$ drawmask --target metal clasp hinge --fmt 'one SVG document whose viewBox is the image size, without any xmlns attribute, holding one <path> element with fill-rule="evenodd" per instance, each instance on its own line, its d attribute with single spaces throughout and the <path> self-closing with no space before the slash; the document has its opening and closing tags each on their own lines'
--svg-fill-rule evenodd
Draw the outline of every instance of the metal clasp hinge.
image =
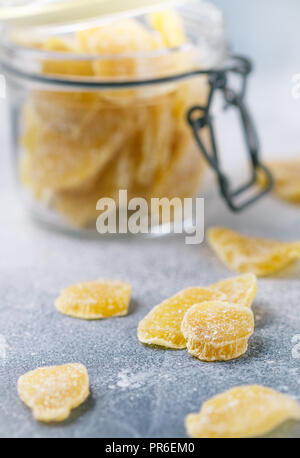
<svg viewBox="0 0 300 458">
<path fill-rule="evenodd" d="M 209 91 L 208 102 L 206 106 L 195 106 L 190 109 L 187 115 L 188 121 L 193 131 L 197 143 L 206 160 L 212 168 L 217 176 L 220 192 L 230 209 L 235 212 L 241 211 L 261 198 L 269 192 L 273 187 L 274 181 L 271 173 L 265 165 L 260 160 L 258 139 L 254 125 L 249 112 L 244 102 L 246 91 L 247 78 L 251 71 L 251 64 L 247 59 L 240 57 L 235 57 L 233 66 L 225 70 L 209 72 Z M 222 171 L 218 153 L 214 127 L 212 118 L 210 114 L 214 94 L 218 91 L 222 91 L 225 102 L 225 109 L 232 106 L 238 110 L 250 160 L 251 168 L 251 178 L 246 184 L 241 186 L 237 189 L 233 190 L 229 179 Z M 229 73 L 234 73 L 241 76 L 242 82 L 241 88 L 238 92 L 229 87 L 228 80 Z M 259 173 L 265 174 L 265 185 L 263 189 L 259 191 L 255 190 L 255 194 L 246 200 L 242 197 L 253 188 L 256 188 Z M 210 152 L 201 138 L 200 133 L 204 128 L 208 128 L 210 137 L 211 149 Z"/>
</svg>

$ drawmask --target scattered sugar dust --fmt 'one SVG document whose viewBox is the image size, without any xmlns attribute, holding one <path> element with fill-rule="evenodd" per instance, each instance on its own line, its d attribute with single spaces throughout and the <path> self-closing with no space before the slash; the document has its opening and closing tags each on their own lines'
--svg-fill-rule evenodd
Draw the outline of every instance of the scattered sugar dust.
<svg viewBox="0 0 300 458">
<path fill-rule="evenodd" d="M 6 339 L 3 335 L 0 334 L 0 365 L 4 365 L 5 363 L 7 352 L 7 347 L 8 347 Z"/>
<path fill-rule="evenodd" d="M 137 389 L 139 388 L 146 383 L 152 378 L 153 380 L 153 372 L 146 371 L 146 372 L 133 373 L 129 370 L 128 369 L 124 369 L 118 373 L 118 379 L 115 385 L 109 385 L 109 389 L 111 389 L 120 388 L 124 390 L 127 389 Z"/>
</svg>

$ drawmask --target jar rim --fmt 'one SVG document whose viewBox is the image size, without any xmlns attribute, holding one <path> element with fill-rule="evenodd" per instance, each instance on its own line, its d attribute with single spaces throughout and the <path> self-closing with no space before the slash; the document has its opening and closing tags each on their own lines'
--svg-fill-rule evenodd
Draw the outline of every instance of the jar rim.
<svg viewBox="0 0 300 458">
<path fill-rule="evenodd" d="M 182 52 L 190 49 L 196 47 L 196 43 L 194 43 L 190 40 L 186 43 L 177 47 L 167 47 L 154 50 L 150 50 L 131 52 L 125 52 L 121 54 L 100 54 L 69 52 L 48 50 L 22 44 L 9 40 L 3 31 L 0 35 L 0 50 L 16 54 L 48 60 L 54 59 L 58 61 L 81 61 L 85 62 L 97 60 L 121 60 L 131 58 L 150 58 L 167 56 L 177 52 Z M 1 52 L 0 54 L 0 63 L 1 61 Z"/>
<path fill-rule="evenodd" d="M 43 49 L 26 44 L 26 40 L 17 39 L 18 33 L 14 35 L 5 27 L 0 32 L 0 64 L 7 73 L 23 79 L 33 80 L 48 84 L 52 83 L 65 86 L 70 85 L 73 89 L 77 84 L 81 87 L 93 88 L 98 87 L 127 87 L 136 84 L 153 84 L 182 79 L 197 73 L 201 70 L 211 70 L 219 68 L 224 65 L 228 57 L 228 50 L 223 15 L 214 5 L 203 1 L 200 8 L 191 7 L 191 10 L 184 7 L 183 11 L 185 18 L 194 30 L 188 36 L 188 41 L 179 47 L 166 47 L 155 50 L 128 52 L 120 54 L 89 54 Z M 116 75 L 111 77 L 83 75 L 50 74 L 42 73 L 40 64 L 45 61 L 86 63 L 105 60 L 118 63 L 126 59 L 135 59 L 144 63 L 151 69 L 151 64 L 158 58 L 174 58 L 179 53 L 195 52 L 196 59 L 190 67 L 181 71 L 177 69 L 162 68 L 162 72 L 158 72 L 158 76 L 152 75 L 147 81 L 147 75 L 121 76 Z M 197 32 L 208 20 L 207 31 Z M 209 54 L 208 62 L 201 58 L 201 53 Z M 33 33 L 27 43 L 32 43 Z M 212 25 L 216 26 L 212 33 Z"/>
</svg>

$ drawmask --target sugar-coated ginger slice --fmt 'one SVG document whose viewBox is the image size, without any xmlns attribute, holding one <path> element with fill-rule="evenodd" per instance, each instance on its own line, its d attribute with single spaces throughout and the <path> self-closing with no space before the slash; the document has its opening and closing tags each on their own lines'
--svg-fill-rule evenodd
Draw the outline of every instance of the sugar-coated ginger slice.
<svg viewBox="0 0 300 458">
<path fill-rule="evenodd" d="M 123 55 L 131 53 L 135 53 L 145 51 L 151 51 L 157 49 L 158 46 L 161 47 L 161 42 L 157 41 L 157 37 L 142 24 L 142 23 L 135 19 L 122 19 L 95 27 L 86 29 L 78 32 L 76 38 L 78 50 L 82 52 L 94 55 L 110 56 L 115 55 Z"/>
<path fill-rule="evenodd" d="M 124 141 L 125 132 L 121 129 L 116 130 L 111 111 L 107 119 L 103 122 L 103 126 L 99 128 L 99 117 L 95 117 L 90 120 L 88 132 L 78 138 L 74 138 L 62 130 L 61 132 L 47 128 L 41 123 L 34 110 L 28 105 L 23 115 L 26 127 L 24 134 L 22 138 L 22 143 L 26 151 L 30 155 L 32 166 L 31 172 L 33 184 L 56 191 L 76 188 L 87 180 L 92 180 L 99 170 L 103 169 L 118 151 Z"/>
<path fill-rule="evenodd" d="M 208 240 L 211 246 L 220 259 L 231 269 L 243 273 L 252 273 L 258 276 L 266 276 L 281 270 L 286 267 L 294 261 L 300 259 L 300 241 L 296 242 L 284 242 L 267 239 L 249 237 L 227 228 L 217 227 L 208 230 Z"/>
<path fill-rule="evenodd" d="M 103 198 L 111 198 L 118 206 L 119 193 L 119 189 L 126 189 L 128 193 L 128 200 L 137 196 L 131 191 L 132 179 L 133 181 L 131 168 L 127 163 L 135 158 L 131 151 L 135 151 L 133 142 L 128 139 L 124 148 L 118 152 L 117 157 L 108 164 L 93 180 L 83 184 L 83 186 L 73 190 L 68 190 L 56 193 L 51 203 L 55 209 L 59 212 L 68 223 L 76 227 L 86 227 L 95 223 L 96 219 L 101 213 L 97 208 L 97 201 Z"/>
<path fill-rule="evenodd" d="M 198 414 L 191 414 L 186 417 L 186 429 L 189 436 L 196 438 L 238 438 L 257 437 L 265 435 L 284 422 L 289 419 L 300 420 L 300 406 L 296 401 L 289 397 L 267 387 L 256 385 L 233 388 L 206 401 Z"/>
<path fill-rule="evenodd" d="M 147 344 L 154 344 L 171 348 L 176 348 L 180 349 L 186 347 L 186 342 L 181 332 L 181 325 L 184 315 L 190 307 L 203 301 L 214 300 L 220 300 L 248 307 L 251 307 L 253 301 L 257 291 L 257 283 L 255 275 L 251 274 L 246 274 L 241 276 L 230 278 L 211 285 L 206 288 L 197 287 L 185 289 L 173 297 L 164 301 L 153 309 L 140 323 L 138 329 L 138 336 L 140 341 Z"/>
<path fill-rule="evenodd" d="M 175 10 L 171 9 L 167 10 L 155 12 L 149 15 L 149 21 L 152 28 L 161 34 L 165 47 L 170 48 L 174 48 L 182 46 L 183 44 L 187 42 L 187 37 L 184 29 L 184 25 L 182 20 L 179 15 Z"/>
<path fill-rule="evenodd" d="M 185 72 L 191 70 L 194 66 L 197 59 L 195 48 L 182 46 L 188 42 L 188 38 L 185 30 L 185 26 L 180 15 L 174 10 L 170 9 L 168 10 L 155 12 L 149 15 L 148 18 L 149 25 L 154 29 L 154 33 L 160 40 L 162 48 L 173 49 L 172 53 L 166 54 L 153 58 L 149 67 L 150 72 L 152 66 L 154 67 L 158 76 L 167 76 L 171 74 Z M 199 86 L 199 79 L 197 79 L 197 83 Z"/>
<path fill-rule="evenodd" d="M 145 344 L 157 345 L 169 348 L 180 349 L 186 348 L 186 340 L 181 331 L 181 323 L 186 312 L 196 303 L 220 299 L 222 300 L 226 297 L 222 294 L 205 288 L 195 287 L 186 289 L 182 291 L 153 308 L 147 316 L 139 323 L 138 330 L 138 337 L 141 342 Z"/>
<path fill-rule="evenodd" d="M 239 276 L 226 279 L 209 286 L 209 289 L 223 293 L 225 295 L 228 302 L 249 307 L 251 307 L 257 292 L 257 279 L 255 275 L 250 273 Z"/>
<path fill-rule="evenodd" d="M 72 60 L 70 59 L 66 60 L 53 58 L 55 59 L 49 60 L 44 60 L 42 63 L 42 72 L 46 74 L 58 75 L 79 76 L 94 76 L 94 75 L 91 63 L 87 60 L 77 59 Z M 72 41 L 68 42 L 68 41 L 58 37 L 50 37 L 44 42 L 42 46 L 44 50 L 48 51 L 52 51 L 62 53 L 76 53 L 76 50 Z"/>
<path fill-rule="evenodd" d="M 254 318 L 252 310 L 246 307 L 221 301 L 211 301 L 194 305 L 185 314 L 182 322 L 181 329 L 183 335 L 187 342 L 187 349 L 192 356 L 204 361 L 224 361 L 234 359 L 245 353 L 248 345 L 248 341 L 254 330 Z"/>
<path fill-rule="evenodd" d="M 96 76 L 108 77 L 119 76 L 138 76 L 141 70 L 139 62 L 137 58 L 130 54 L 153 51 L 162 47 L 162 40 L 158 40 L 158 37 L 150 31 L 141 23 L 134 19 L 125 19 L 116 21 L 96 27 L 80 31 L 76 34 L 76 40 L 78 44 L 78 50 L 88 54 L 103 56 L 100 60 L 95 60 L 93 64 L 93 69 Z M 118 56 L 118 58 L 112 58 L 112 56 Z"/>
<path fill-rule="evenodd" d="M 21 376 L 18 380 L 17 387 L 19 396 L 26 405 L 32 409 L 33 415 L 36 420 L 44 422 L 59 422 L 65 420 L 70 414 L 71 410 L 83 403 L 89 395 L 89 377 L 85 366 L 78 363 L 58 366 L 42 367 L 29 372 Z"/>
<path fill-rule="evenodd" d="M 189 131 L 180 123 L 173 133 L 172 153 L 169 163 L 166 168 L 161 170 L 158 174 L 151 188 L 151 196 L 162 198 L 166 197 L 170 199 L 174 197 L 186 198 L 192 195 L 197 195 L 205 169 L 205 165 L 202 159 L 198 154 L 197 147 L 192 138 Z"/>
<path fill-rule="evenodd" d="M 127 314 L 131 295 L 131 285 L 127 283 L 110 280 L 98 280 L 79 283 L 66 288 L 61 293 L 55 303 L 57 310 L 66 315 L 89 320 L 105 318 L 116 316 L 122 316 Z"/>
<path fill-rule="evenodd" d="M 294 159 L 282 160 L 269 163 L 268 166 L 273 175 L 274 179 L 275 179 L 274 194 L 279 198 L 294 204 L 300 204 L 300 161 L 299 157 Z M 264 175 L 259 177 L 259 184 L 263 186 L 265 185 L 265 179 Z"/>
</svg>

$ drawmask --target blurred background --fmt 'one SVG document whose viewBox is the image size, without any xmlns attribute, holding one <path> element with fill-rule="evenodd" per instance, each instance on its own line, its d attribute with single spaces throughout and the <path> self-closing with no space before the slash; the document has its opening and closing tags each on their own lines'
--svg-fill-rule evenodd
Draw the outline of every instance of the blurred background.
<svg viewBox="0 0 300 458">
<path fill-rule="evenodd" d="M 246 0 L 242 1 L 236 0 L 214 0 L 211 2 L 221 8 L 226 17 L 229 35 L 234 51 L 238 53 L 244 53 L 250 56 L 256 63 L 257 76 L 262 76 L 265 71 L 275 78 L 280 74 L 288 79 L 292 73 L 299 73 L 300 57 L 300 41 L 299 32 L 300 10 L 300 2 L 297 0 Z"/>
<path fill-rule="evenodd" d="M 245 54 L 251 58 L 255 66 L 249 89 L 248 99 L 260 134 L 262 149 L 265 155 L 278 156 L 300 154 L 300 138 L 299 133 L 300 111 L 300 99 L 296 100 L 292 96 L 292 80 L 293 76 L 300 73 L 300 39 L 299 35 L 300 5 L 299 0 L 243 0 L 213 0 L 214 4 L 221 8 L 226 18 L 229 38 L 233 52 L 239 54 Z"/>
</svg>

